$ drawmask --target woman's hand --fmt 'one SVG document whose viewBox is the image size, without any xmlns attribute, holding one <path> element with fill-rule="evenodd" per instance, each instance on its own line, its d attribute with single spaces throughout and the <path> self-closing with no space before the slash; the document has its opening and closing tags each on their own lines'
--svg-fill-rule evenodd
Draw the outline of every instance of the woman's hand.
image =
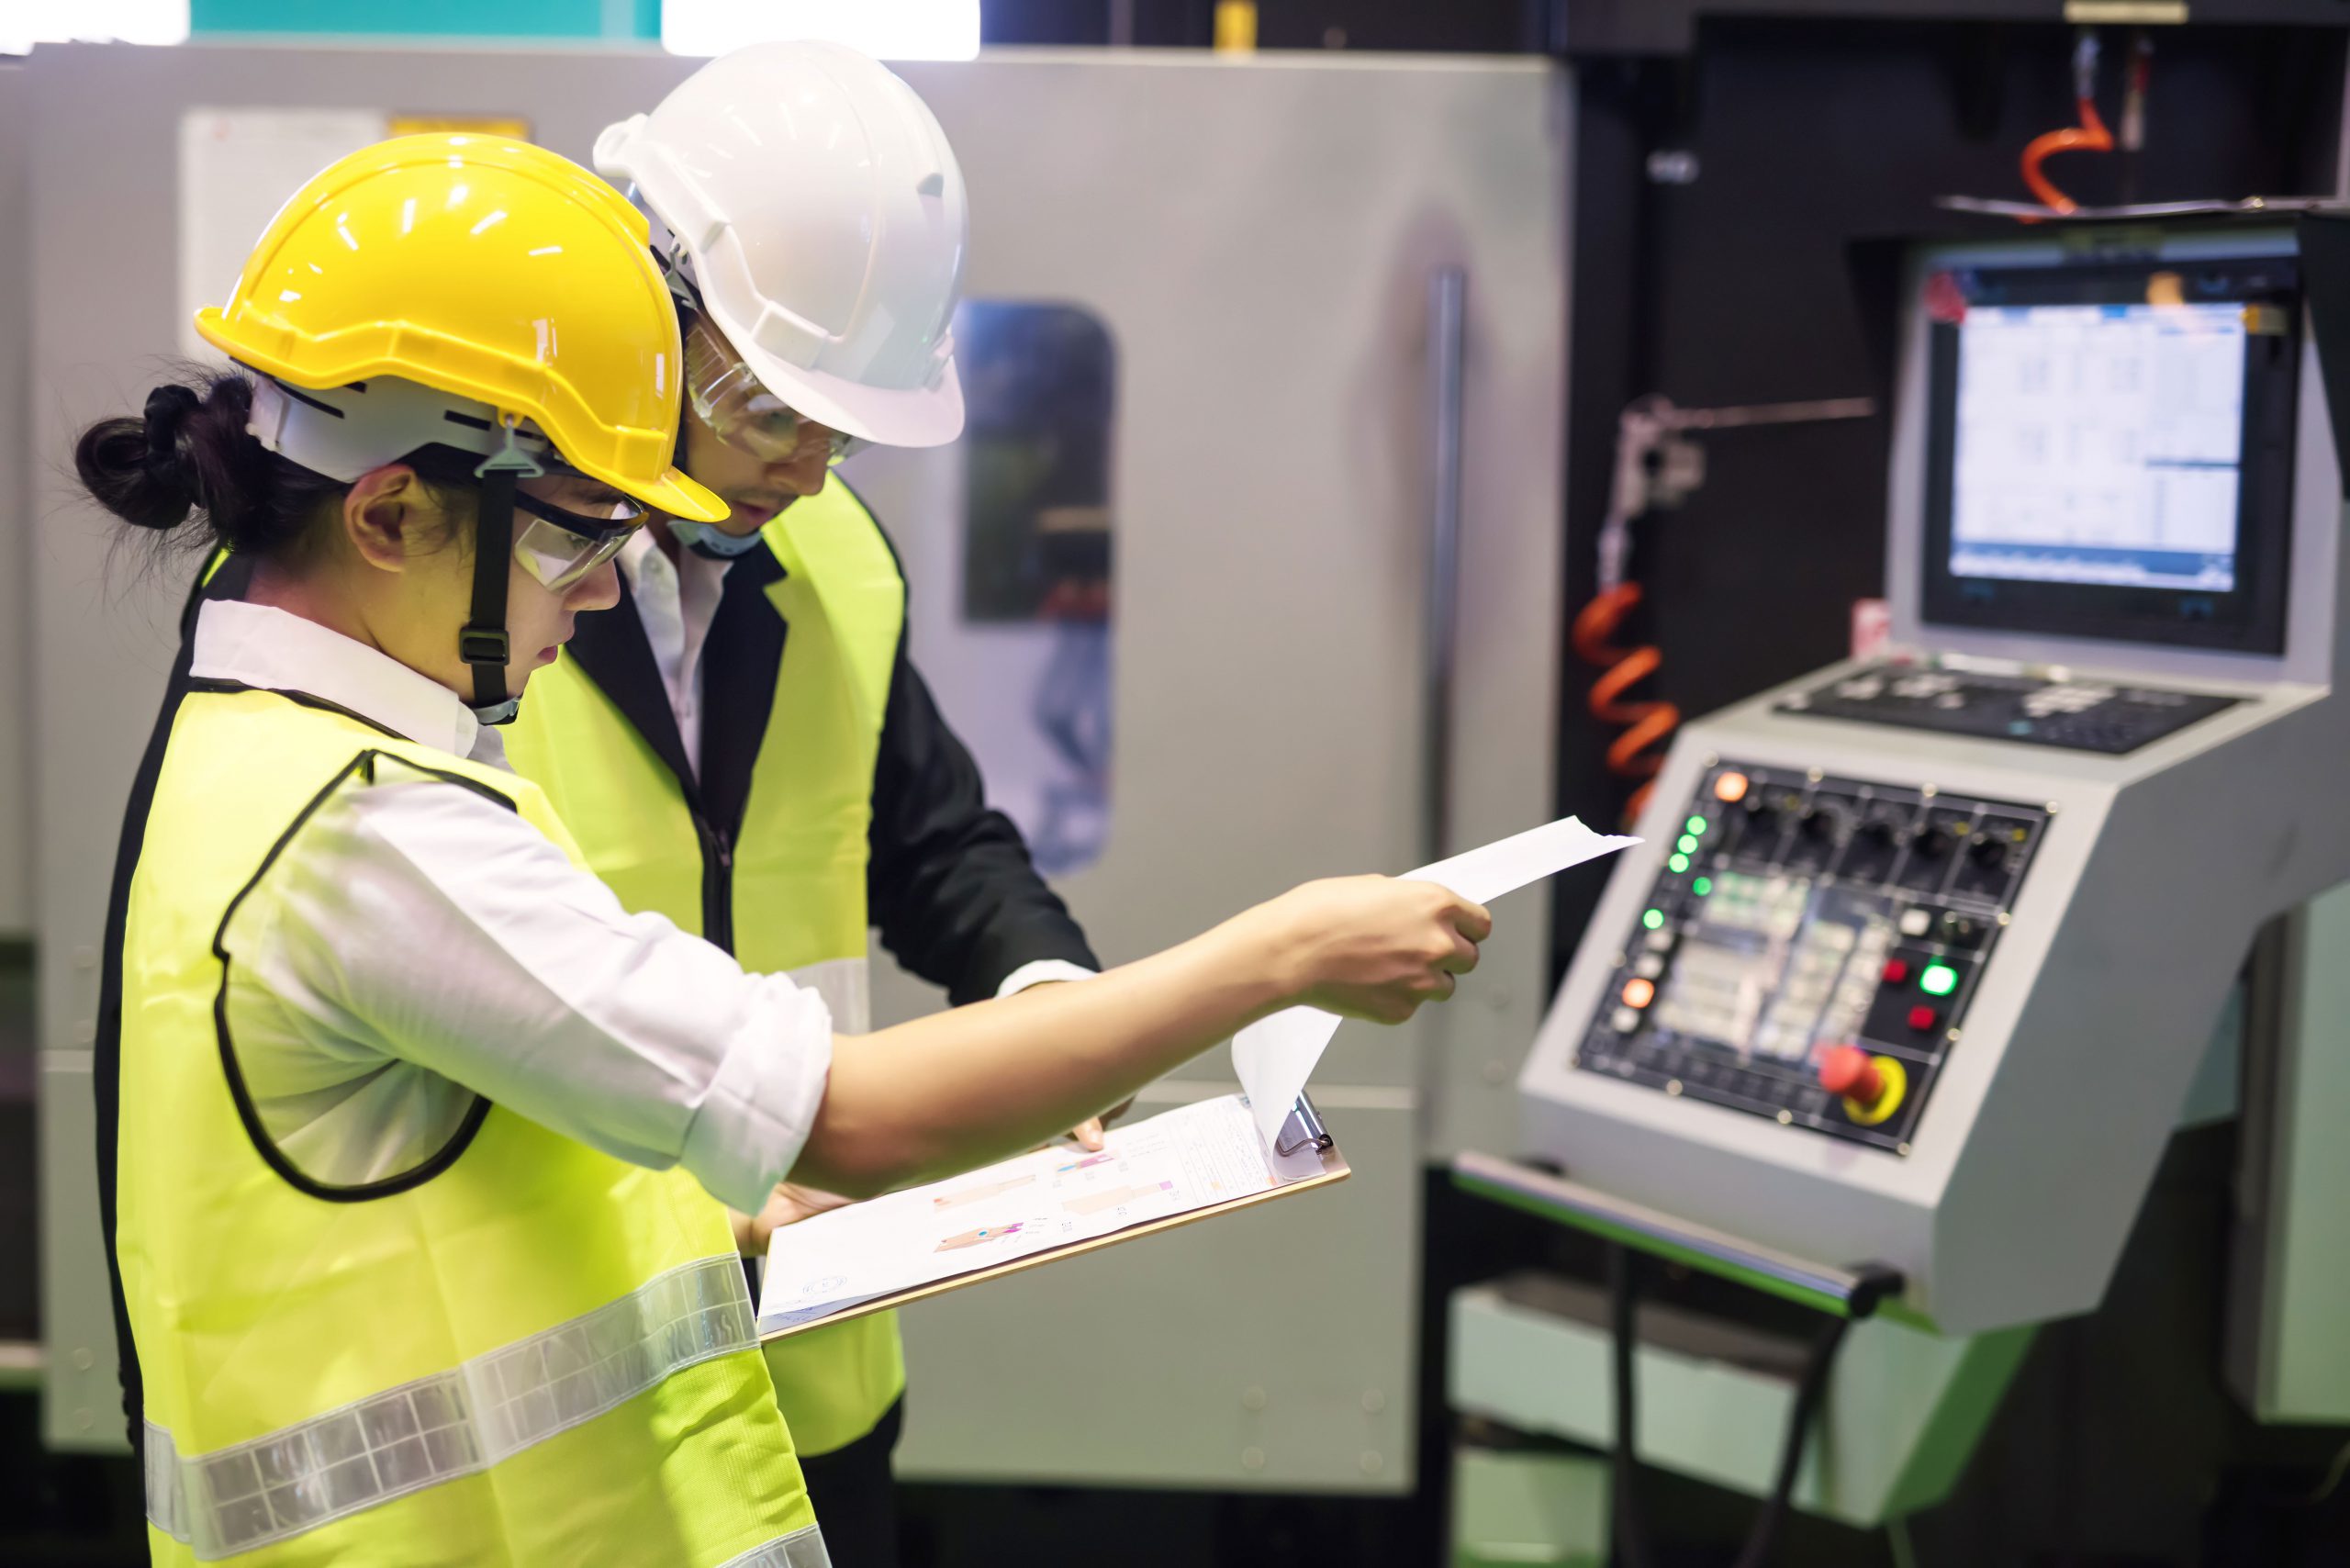
<svg viewBox="0 0 2350 1568">
<path fill-rule="evenodd" d="M 1239 917 L 1256 925 L 1286 986 L 1301 1002 L 1333 1013 L 1393 1024 L 1408 1019 L 1422 1002 L 1449 999 L 1459 976 L 1475 969 L 1479 943 L 1491 934 L 1492 921 L 1485 909 L 1432 883 L 1365 876 L 1309 882 Z"/>
<path fill-rule="evenodd" d="M 774 1230 L 853 1202 L 850 1198 L 785 1182 L 777 1185 L 756 1216 L 728 1210 L 739 1253 L 744 1256 L 765 1256 Z"/>
</svg>

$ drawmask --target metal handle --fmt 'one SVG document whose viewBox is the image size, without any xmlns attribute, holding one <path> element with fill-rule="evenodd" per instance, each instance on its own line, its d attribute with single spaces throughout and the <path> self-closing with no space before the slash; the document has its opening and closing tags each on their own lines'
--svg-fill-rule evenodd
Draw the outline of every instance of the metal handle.
<svg viewBox="0 0 2350 1568">
<path fill-rule="evenodd" d="M 1863 1318 L 1903 1287 L 1900 1274 L 1880 1265 L 1841 1268 L 1801 1259 L 1617 1198 L 1535 1168 L 1472 1151 L 1456 1156 L 1452 1167 L 1456 1185 L 1500 1202 L 1797 1303 L 1836 1316 Z"/>
<path fill-rule="evenodd" d="M 1288 1157 L 1310 1149 L 1326 1151 L 1334 1146 L 1335 1138 L 1328 1134 L 1308 1095 L 1301 1092 L 1291 1114 L 1277 1135 L 1274 1148 L 1276 1156 Z"/>
<path fill-rule="evenodd" d="M 1430 520 L 1423 706 L 1423 849 L 1427 861 L 1442 859 L 1448 851 L 1450 805 L 1450 746 L 1453 726 L 1453 690 L 1457 648 L 1458 589 L 1463 455 L 1462 417 L 1466 275 L 1460 268 L 1447 268 L 1435 274 L 1430 286 L 1429 341 L 1434 412 L 1434 487 Z"/>
</svg>

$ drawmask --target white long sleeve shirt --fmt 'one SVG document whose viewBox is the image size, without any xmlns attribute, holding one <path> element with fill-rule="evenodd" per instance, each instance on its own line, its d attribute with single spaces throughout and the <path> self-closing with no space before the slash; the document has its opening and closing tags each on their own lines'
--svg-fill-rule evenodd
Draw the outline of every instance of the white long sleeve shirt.
<svg viewBox="0 0 2350 1568">
<path fill-rule="evenodd" d="M 658 1169 L 680 1163 L 731 1206 L 755 1213 L 797 1159 L 824 1093 L 834 1030 L 822 998 L 781 975 L 747 975 L 729 956 L 655 914 L 630 914 L 608 888 L 513 812 L 456 783 L 389 775 L 391 781 L 336 793 L 315 812 L 241 906 L 229 933 L 228 1026 L 250 1092 L 274 1140 L 314 1180 L 349 1185 L 399 1173 L 444 1143 L 475 1093 L 621 1159 Z M 503 748 L 454 693 L 366 645 L 275 608 L 218 600 L 204 605 L 195 633 L 193 676 L 313 695 L 421 744 L 503 767 Z"/>
<path fill-rule="evenodd" d="M 688 767 L 700 769 L 702 654 L 717 613 L 730 564 L 681 548 L 673 561 L 655 537 L 655 525 L 639 530 L 617 557 L 674 714 Z"/>
</svg>

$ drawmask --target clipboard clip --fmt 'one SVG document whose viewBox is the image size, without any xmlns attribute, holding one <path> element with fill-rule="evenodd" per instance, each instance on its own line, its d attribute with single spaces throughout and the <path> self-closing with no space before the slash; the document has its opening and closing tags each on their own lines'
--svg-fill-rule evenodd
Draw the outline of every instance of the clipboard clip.
<svg viewBox="0 0 2350 1568">
<path fill-rule="evenodd" d="M 1323 1152 L 1333 1147 L 1335 1139 L 1325 1128 L 1309 1096 L 1302 1092 L 1275 1139 L 1274 1151 L 1277 1156 L 1285 1158 L 1309 1150 Z"/>
</svg>

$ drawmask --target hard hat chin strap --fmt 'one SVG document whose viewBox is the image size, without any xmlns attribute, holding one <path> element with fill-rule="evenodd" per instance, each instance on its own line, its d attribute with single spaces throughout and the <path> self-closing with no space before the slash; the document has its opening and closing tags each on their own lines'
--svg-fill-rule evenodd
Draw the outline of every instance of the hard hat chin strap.
<svg viewBox="0 0 2350 1568">
<path fill-rule="evenodd" d="M 500 415 L 504 443 L 474 471 L 480 483 L 470 620 L 459 634 L 460 657 L 471 667 L 474 684 L 473 709 L 483 724 L 509 724 L 519 710 L 519 700 L 509 695 L 508 675 L 511 654 L 507 618 L 516 483 L 522 476 L 539 476 L 544 469 L 516 443 L 517 419 Z"/>
</svg>

